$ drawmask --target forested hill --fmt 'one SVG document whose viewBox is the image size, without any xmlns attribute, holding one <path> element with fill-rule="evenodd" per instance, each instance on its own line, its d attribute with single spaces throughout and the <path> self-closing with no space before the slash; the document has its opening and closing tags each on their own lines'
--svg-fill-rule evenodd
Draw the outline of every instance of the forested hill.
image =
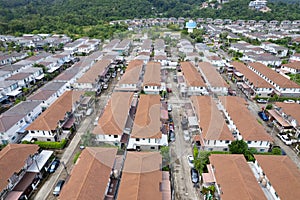
<svg viewBox="0 0 300 200">
<path fill-rule="evenodd" d="M 267 4 L 273 11 L 265 13 L 254 11 L 248 9 L 248 4 L 251 0 L 233 0 L 229 3 L 223 5 L 223 8 L 218 10 L 210 8 L 200 9 L 201 5 L 205 0 L 113 0 L 90 0 L 86 1 L 80 0 L 0 0 L 0 34 L 9 34 L 39 32 L 54 32 L 63 33 L 84 34 L 92 29 L 111 20 L 131 18 L 164 17 L 190 17 L 194 18 L 201 17 L 237 19 L 253 19 L 258 20 L 263 19 L 270 20 L 274 19 L 279 20 L 287 19 L 292 20 L 300 19 L 300 4 L 287 4 L 278 0 L 271 0 L 279 3 L 271 2 Z M 290 3 L 295 0 L 289 0 Z"/>
</svg>

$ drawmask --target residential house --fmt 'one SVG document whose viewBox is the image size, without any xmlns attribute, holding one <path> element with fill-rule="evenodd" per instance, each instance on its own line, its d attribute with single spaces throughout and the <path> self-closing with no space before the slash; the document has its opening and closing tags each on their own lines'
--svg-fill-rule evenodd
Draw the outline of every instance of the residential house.
<svg viewBox="0 0 300 200">
<path fill-rule="evenodd" d="M 221 113 L 218 109 L 216 104 L 213 99 L 209 96 L 192 96 L 191 99 L 198 121 L 201 132 L 200 137 L 200 142 L 202 150 L 215 151 L 228 151 L 228 146 L 231 142 L 235 140 L 226 123 Z"/>
<path fill-rule="evenodd" d="M 168 139 L 166 134 L 162 134 L 161 130 L 162 124 L 160 120 L 160 116 L 161 114 L 160 109 L 161 105 L 160 100 L 160 95 L 140 95 L 140 97 L 131 133 L 127 149 L 144 150 L 158 150 L 162 146 L 168 146 Z"/>
<path fill-rule="evenodd" d="M 179 53 L 180 52 L 185 53 L 183 54 L 192 53 L 194 51 L 194 47 L 191 43 L 191 42 L 185 39 L 182 39 L 182 41 L 181 39 L 177 45 Z"/>
<path fill-rule="evenodd" d="M 94 128 L 93 133 L 96 134 L 97 140 L 99 141 L 112 143 L 116 145 L 120 145 L 120 142 L 123 134 L 126 130 L 130 130 L 132 124 L 126 122 L 129 120 L 133 121 L 133 117 L 134 113 L 130 113 L 131 105 L 132 105 L 133 93 L 129 92 L 113 92 L 111 98 L 105 108 L 97 123 L 99 124 Z"/>
<path fill-rule="evenodd" d="M 23 65 L 5 65 L 1 67 L 0 70 L 3 71 L 7 71 L 12 75 L 17 74 L 15 73 L 21 72 L 24 68 L 25 70 L 25 66 Z"/>
<path fill-rule="evenodd" d="M 285 71 L 292 74 L 300 74 L 300 61 L 296 61 L 294 62 L 289 63 L 285 64 L 284 63 L 281 67 L 281 70 Z"/>
<path fill-rule="evenodd" d="M 228 155 L 224 154 L 210 154 L 209 159 L 210 164 L 207 165 L 208 173 L 202 173 L 203 182 L 206 187 L 211 185 L 215 186 L 218 199 L 226 200 L 239 199 L 247 199 L 266 200 L 267 198 L 264 193 L 262 189 L 259 185 L 246 160 L 244 156 L 239 154 L 232 154 Z"/>
<path fill-rule="evenodd" d="M 300 133 L 300 112 L 299 114 L 300 105 L 297 103 L 290 103 L 276 102 L 274 105 L 274 109 L 270 110 L 267 111 L 268 115 L 269 115 L 270 119 L 280 132 L 290 131 L 295 133 L 295 135 L 294 136 L 298 138 Z"/>
<path fill-rule="evenodd" d="M 1 144 L 16 143 L 20 142 L 20 141 L 26 134 L 26 130 L 25 130 L 28 125 L 41 114 L 42 110 L 40 104 L 41 106 L 41 101 L 29 102 L 31 101 L 23 101 L 8 110 L 0 115 L 1 126 L 0 127 L 0 136 Z"/>
<path fill-rule="evenodd" d="M 264 54 L 260 54 L 252 56 L 253 59 L 257 62 L 259 62 L 267 66 L 275 66 L 279 67 L 280 66 L 282 62 L 281 59 L 269 53 L 262 53 Z"/>
<path fill-rule="evenodd" d="M 39 173 L 34 172 L 30 172 L 26 171 L 33 165 L 37 164 L 33 161 L 39 153 L 39 146 L 34 144 L 9 144 L 0 151 L 0 199 L 19 199 L 23 194 L 23 197 L 28 198 L 31 191 L 36 188 L 39 178 Z"/>
<path fill-rule="evenodd" d="M 184 77 L 185 81 L 185 85 L 181 85 L 180 88 L 182 97 L 183 96 L 200 95 L 204 95 L 208 94 L 208 92 L 206 88 L 206 85 L 203 79 L 200 74 L 191 62 L 181 62 L 181 67 L 182 73 Z"/>
<path fill-rule="evenodd" d="M 140 88 L 142 83 L 143 71 L 143 66 L 144 64 L 142 60 L 133 60 L 129 62 L 128 67 L 127 67 L 125 72 L 118 83 L 116 90 L 121 91 L 138 91 Z"/>
<path fill-rule="evenodd" d="M 160 65 L 167 66 L 169 62 L 168 63 L 168 59 L 166 55 L 155 55 L 153 60 L 154 62 L 158 62 L 162 64 Z"/>
<path fill-rule="evenodd" d="M 22 93 L 23 92 L 19 89 L 22 89 L 18 86 L 18 82 L 16 81 L 11 81 L 5 80 L 7 81 L 0 81 L 0 100 L 2 101 L 9 98 L 12 99 L 13 99 Z"/>
<path fill-rule="evenodd" d="M 165 53 L 165 43 L 163 39 L 156 39 L 154 45 L 154 55 L 164 55 Z"/>
<path fill-rule="evenodd" d="M 131 47 L 132 41 L 129 39 L 125 39 L 123 40 L 114 47 L 113 47 L 112 51 L 114 51 L 118 52 L 119 55 L 129 55 L 129 52 Z"/>
<path fill-rule="evenodd" d="M 28 131 L 27 140 L 55 141 L 59 141 L 64 138 L 68 136 L 71 127 L 75 128 L 80 122 L 80 118 L 76 118 L 76 110 L 82 97 L 83 93 L 82 91 L 66 91 L 47 109 L 35 120 L 25 129 Z"/>
<path fill-rule="evenodd" d="M 159 152 L 128 152 L 125 161 L 119 188 L 118 194 L 116 200 L 129 200 L 134 199 L 153 200 L 151 199 L 159 200 L 163 200 L 164 195 L 170 199 L 170 194 L 164 194 L 162 183 L 167 180 L 163 180 L 163 174 L 161 170 L 162 166 L 162 158 Z"/>
<path fill-rule="evenodd" d="M 70 52 L 74 53 L 78 51 L 78 47 L 81 45 L 82 45 L 88 41 L 88 38 L 80 38 L 70 43 L 68 43 L 65 45 L 64 46 L 64 51 L 72 51 Z"/>
<path fill-rule="evenodd" d="M 141 52 L 133 59 L 137 60 L 141 60 L 145 63 L 143 64 L 147 64 L 150 60 L 150 52 Z"/>
<path fill-rule="evenodd" d="M 265 65 L 264 65 L 260 63 L 256 62 L 254 63 L 248 63 L 248 68 L 249 68 L 261 77 L 271 84 L 272 84 L 275 89 L 275 91 L 278 95 L 283 96 L 296 97 L 300 97 L 300 86 L 294 82 L 283 76 Z"/>
<path fill-rule="evenodd" d="M 274 86 L 261 77 L 246 66 L 244 63 L 235 61 L 230 64 L 234 67 L 234 69 L 243 75 L 242 80 L 244 82 L 241 82 L 237 85 L 242 91 L 245 94 L 249 97 L 257 96 L 262 97 L 267 97 L 273 94 L 274 92 Z"/>
<path fill-rule="evenodd" d="M 0 81 L 3 81 L 11 76 L 11 73 L 8 71 L 4 71 L 0 70 Z"/>
<path fill-rule="evenodd" d="M 273 199 L 277 200 L 282 199 L 296 199 L 300 196 L 300 192 L 298 189 L 300 186 L 300 174 L 299 169 L 294 163 L 288 156 L 272 155 L 254 155 L 256 160 L 254 165 L 256 170 L 258 173 L 259 180 L 264 186 L 271 194 Z"/>
<path fill-rule="evenodd" d="M 262 48 L 270 53 L 271 53 L 277 56 L 282 57 L 286 57 L 288 53 L 288 48 L 272 43 L 268 42 L 264 42 L 261 44 L 261 48 Z"/>
<path fill-rule="evenodd" d="M 110 148 L 90 147 L 86 147 L 82 152 L 79 157 L 76 164 L 71 172 L 69 179 L 66 182 L 60 193 L 59 198 L 61 200 L 67 200 L 71 199 L 75 200 L 86 199 L 106 199 L 107 195 L 110 191 L 111 188 L 109 187 L 114 175 L 114 171 L 116 163 L 117 152 L 117 148 Z"/>
<path fill-rule="evenodd" d="M 215 67 L 211 64 L 208 62 L 200 62 L 198 65 L 198 66 L 203 77 L 209 89 L 214 93 L 221 95 L 227 95 L 229 86 L 217 70 L 217 67 Z"/>
<path fill-rule="evenodd" d="M 145 70 L 143 82 L 143 91 L 147 94 L 159 94 L 159 93 L 161 89 L 161 72 L 160 74 L 161 67 L 161 63 L 157 62 L 148 62 L 145 68 Z"/>
<path fill-rule="evenodd" d="M 118 39 L 115 39 L 111 40 L 108 44 L 104 45 L 103 46 L 102 52 L 107 53 L 107 52 L 111 52 L 115 46 L 117 46 L 120 42 L 120 40 Z"/>
<path fill-rule="evenodd" d="M 152 51 L 152 40 L 148 39 L 144 40 L 142 45 L 141 46 L 140 52 L 147 52 L 151 53 Z"/>
<path fill-rule="evenodd" d="M 297 53 L 293 54 L 290 58 L 290 62 L 300 61 L 300 53 Z"/>
<path fill-rule="evenodd" d="M 54 102 L 67 90 L 67 86 L 66 82 L 55 82 L 53 81 L 48 83 L 42 87 L 34 93 L 28 97 L 28 100 L 31 101 L 42 101 L 42 102 L 41 106 L 44 111 L 47 108 Z"/>
<path fill-rule="evenodd" d="M 211 64 L 216 66 L 220 67 L 224 66 L 225 63 L 224 62 L 219 56 L 215 55 L 213 56 L 209 56 L 208 59 Z"/>
<path fill-rule="evenodd" d="M 237 140 L 243 139 L 247 143 L 249 148 L 254 148 L 261 152 L 267 152 L 273 139 L 257 121 L 256 117 L 251 114 L 246 105 L 246 101 L 243 98 L 234 96 L 219 96 L 219 106 L 223 112 L 228 122 L 229 129 L 234 135 Z"/>
<path fill-rule="evenodd" d="M 105 76 L 108 70 L 111 63 L 111 61 L 109 60 L 100 60 L 94 64 L 93 65 L 89 70 L 74 83 L 73 87 L 75 88 L 82 89 L 86 89 L 94 91 L 101 90 L 101 81 L 104 81 Z"/>
</svg>

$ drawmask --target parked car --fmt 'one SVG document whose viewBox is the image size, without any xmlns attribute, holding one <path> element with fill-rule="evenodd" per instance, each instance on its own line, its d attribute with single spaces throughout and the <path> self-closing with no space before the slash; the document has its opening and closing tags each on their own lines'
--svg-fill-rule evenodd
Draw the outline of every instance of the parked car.
<svg viewBox="0 0 300 200">
<path fill-rule="evenodd" d="M 191 172 L 190 170 L 191 175 L 191 179 L 194 184 L 200 183 L 199 182 L 199 176 L 198 172 L 195 168 L 191 168 Z"/>
<path fill-rule="evenodd" d="M 169 133 L 169 140 L 172 142 L 176 141 L 175 140 L 175 133 L 174 132 L 170 130 Z"/>
<path fill-rule="evenodd" d="M 108 88 L 108 84 L 104 84 L 103 87 L 103 89 L 107 89 Z"/>
<path fill-rule="evenodd" d="M 290 99 L 282 101 L 285 103 L 296 103 L 294 100 Z"/>
<path fill-rule="evenodd" d="M 262 112 L 258 112 L 259 117 L 264 121 L 268 121 L 269 119 L 265 112 L 261 111 Z"/>
<path fill-rule="evenodd" d="M 188 155 L 187 157 L 188 163 L 191 168 L 194 168 L 194 157 L 192 155 Z"/>
<path fill-rule="evenodd" d="M 266 104 L 268 101 L 264 99 L 257 99 L 257 101 L 256 99 L 257 103 Z"/>
<path fill-rule="evenodd" d="M 168 112 L 171 112 L 172 110 L 172 105 L 170 104 L 168 104 Z"/>
<path fill-rule="evenodd" d="M 282 141 L 284 143 L 287 145 L 291 145 L 292 144 L 292 140 L 287 136 L 289 135 L 285 135 L 277 134 L 277 135 Z"/>
<path fill-rule="evenodd" d="M 189 130 L 185 130 L 183 131 L 184 135 L 184 139 L 185 141 L 189 141 L 190 139 L 190 135 L 188 131 Z"/>
<path fill-rule="evenodd" d="M 57 159 L 56 158 L 53 162 L 52 160 L 52 164 L 51 162 L 49 169 L 48 167 L 48 172 L 50 173 L 54 173 L 58 167 L 60 163 L 61 162 Z"/>
<path fill-rule="evenodd" d="M 172 89 L 171 88 L 167 88 L 167 92 L 170 93 L 172 93 Z"/>
<path fill-rule="evenodd" d="M 53 195 L 55 196 L 59 196 L 60 193 L 63 186 L 65 182 L 65 180 L 59 180 L 56 185 L 53 191 Z"/>
</svg>

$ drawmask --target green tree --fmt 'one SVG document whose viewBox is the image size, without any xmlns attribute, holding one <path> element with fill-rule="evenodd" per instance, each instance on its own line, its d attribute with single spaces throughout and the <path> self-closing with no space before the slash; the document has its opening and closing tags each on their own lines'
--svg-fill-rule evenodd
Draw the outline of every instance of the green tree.
<svg viewBox="0 0 300 200">
<path fill-rule="evenodd" d="M 236 140 L 234 141 L 230 144 L 229 145 L 228 144 L 230 153 L 235 154 L 246 154 L 244 153 L 248 150 L 248 146 L 247 143 L 243 140 Z"/>
<path fill-rule="evenodd" d="M 170 155 L 169 148 L 168 146 L 164 146 L 160 148 L 160 153 L 162 156 L 163 162 L 163 166 L 169 165 L 170 161 Z"/>
<path fill-rule="evenodd" d="M 272 154 L 275 155 L 281 155 L 282 153 L 280 148 L 278 147 L 274 147 L 272 150 Z"/>
</svg>

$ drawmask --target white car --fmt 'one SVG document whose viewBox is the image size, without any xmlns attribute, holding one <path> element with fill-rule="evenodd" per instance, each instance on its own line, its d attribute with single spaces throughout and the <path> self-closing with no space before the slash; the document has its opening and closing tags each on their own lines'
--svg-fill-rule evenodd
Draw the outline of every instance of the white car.
<svg viewBox="0 0 300 200">
<path fill-rule="evenodd" d="M 188 155 L 187 157 L 188 163 L 191 168 L 194 168 L 194 159 L 192 155 Z"/>
<path fill-rule="evenodd" d="M 277 134 L 277 135 L 282 141 L 284 143 L 287 145 L 291 145 L 293 143 L 292 140 L 287 136 L 289 135 L 283 135 Z"/>
<path fill-rule="evenodd" d="M 295 101 L 291 99 L 287 99 L 289 100 L 285 100 L 282 102 L 287 103 L 295 103 Z"/>
<path fill-rule="evenodd" d="M 189 141 L 190 139 L 190 135 L 188 131 L 189 130 L 185 130 L 183 131 L 184 135 L 184 139 L 185 141 Z"/>
</svg>

